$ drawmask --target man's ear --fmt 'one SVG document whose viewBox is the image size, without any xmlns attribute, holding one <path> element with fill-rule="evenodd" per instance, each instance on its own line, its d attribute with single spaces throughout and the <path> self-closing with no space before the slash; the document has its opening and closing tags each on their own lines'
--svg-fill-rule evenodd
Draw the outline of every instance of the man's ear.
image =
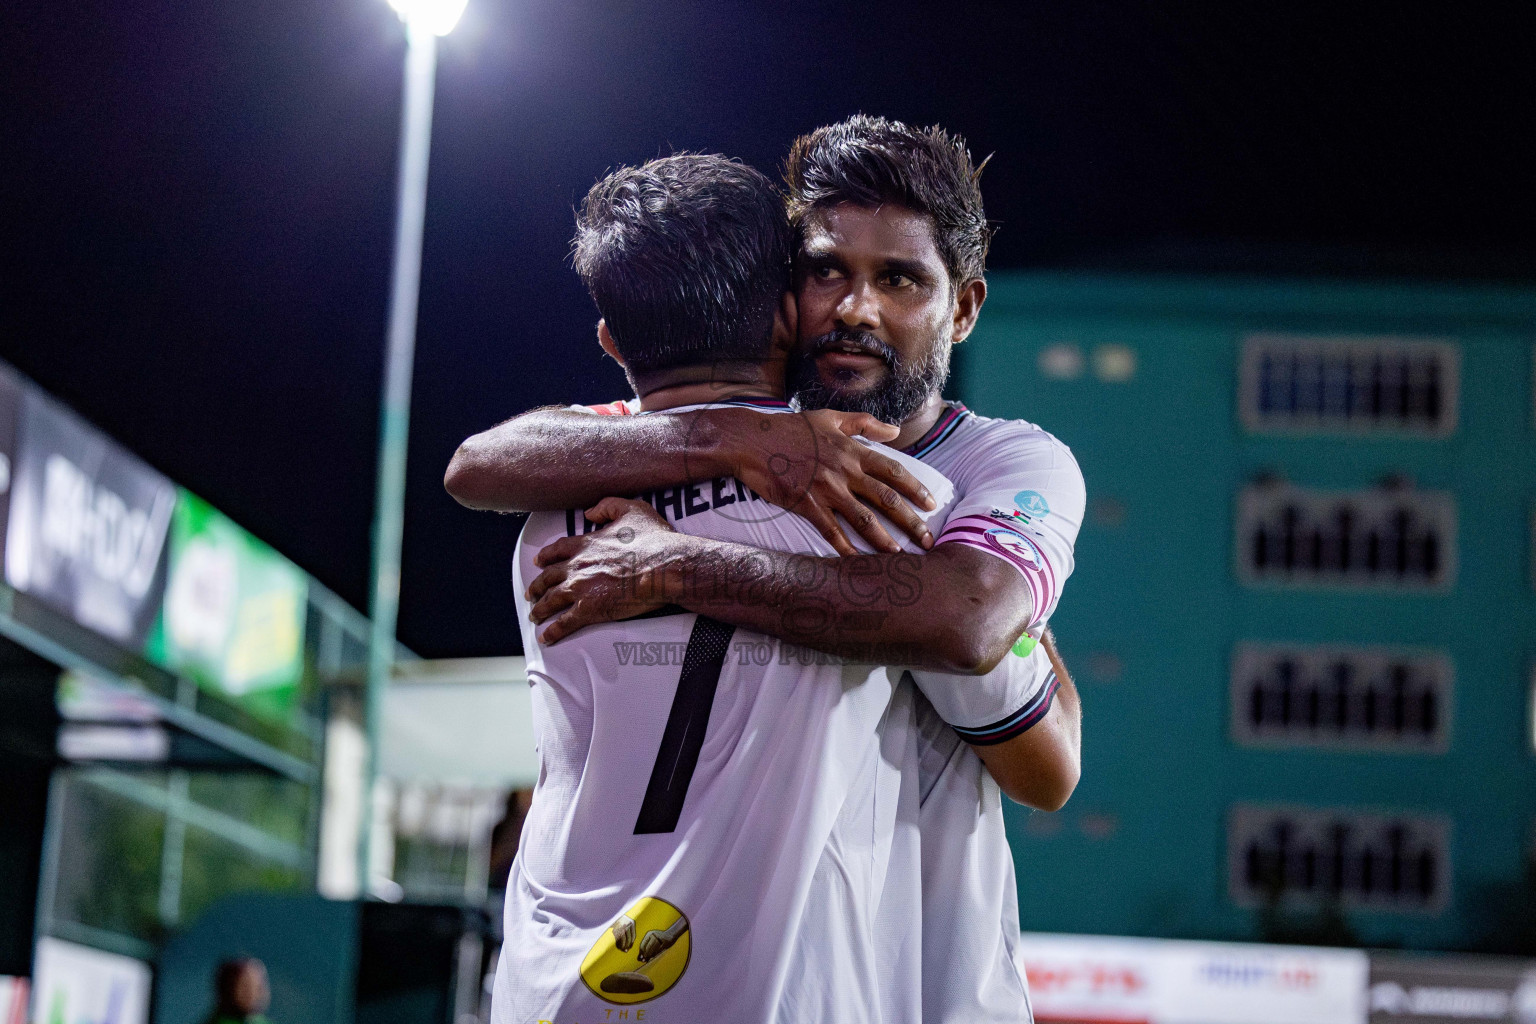
<svg viewBox="0 0 1536 1024">
<path fill-rule="evenodd" d="M 600 319 L 597 326 L 597 332 L 599 344 L 605 353 L 616 361 L 619 365 L 627 370 L 626 362 L 621 355 L 613 338 L 607 327 L 605 319 Z"/>
<path fill-rule="evenodd" d="M 792 351 L 798 340 L 798 304 L 793 290 L 784 292 L 775 314 L 772 337 L 774 356 L 783 356 Z"/>
<path fill-rule="evenodd" d="M 986 284 L 983 278 L 974 278 L 962 285 L 958 291 L 953 318 L 952 343 L 964 342 L 973 329 L 986 296 Z"/>
</svg>

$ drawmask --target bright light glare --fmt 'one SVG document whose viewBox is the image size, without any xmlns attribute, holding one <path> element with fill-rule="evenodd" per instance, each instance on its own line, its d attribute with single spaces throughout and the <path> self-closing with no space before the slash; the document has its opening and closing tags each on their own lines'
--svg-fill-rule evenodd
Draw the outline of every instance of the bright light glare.
<svg viewBox="0 0 1536 1024">
<path fill-rule="evenodd" d="M 438 36 L 445 36 L 452 32 L 466 7 L 467 0 L 389 0 L 390 5 L 397 13 L 403 22 L 415 29 L 424 30 Z"/>
</svg>

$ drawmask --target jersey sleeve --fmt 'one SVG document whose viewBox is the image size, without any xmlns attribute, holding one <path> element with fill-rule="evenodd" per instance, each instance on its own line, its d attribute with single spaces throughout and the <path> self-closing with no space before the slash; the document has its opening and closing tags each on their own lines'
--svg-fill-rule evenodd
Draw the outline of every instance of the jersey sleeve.
<svg viewBox="0 0 1536 1024">
<path fill-rule="evenodd" d="M 943 720 L 969 744 L 981 746 L 999 744 L 1022 734 L 1046 716 L 1060 684 L 1043 645 L 1026 640 L 1017 645 L 991 672 L 980 676 L 953 675 L 922 670 L 910 670 L 914 681 Z"/>
<path fill-rule="evenodd" d="M 997 438 L 989 439 L 965 468 L 965 483 L 958 482 L 961 492 L 936 543 L 966 544 L 998 557 L 1017 570 L 1028 584 L 1032 599 L 1032 612 L 1025 632 L 1038 639 L 1056 606 L 1063 586 L 1074 565 L 1073 551 L 1085 509 L 1085 488 L 1081 471 L 1067 447 L 1038 428 L 999 431 Z"/>
</svg>

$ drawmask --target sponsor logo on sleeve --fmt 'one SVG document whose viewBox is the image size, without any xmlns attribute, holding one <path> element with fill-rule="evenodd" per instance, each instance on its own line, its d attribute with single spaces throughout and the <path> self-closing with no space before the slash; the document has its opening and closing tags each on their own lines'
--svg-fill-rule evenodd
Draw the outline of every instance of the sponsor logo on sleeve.
<svg viewBox="0 0 1536 1024">
<path fill-rule="evenodd" d="M 1014 502 L 1018 509 L 1031 517 L 1041 518 L 1050 514 L 1050 508 L 1044 496 L 1034 490 L 1024 490 L 1015 495 Z"/>
</svg>

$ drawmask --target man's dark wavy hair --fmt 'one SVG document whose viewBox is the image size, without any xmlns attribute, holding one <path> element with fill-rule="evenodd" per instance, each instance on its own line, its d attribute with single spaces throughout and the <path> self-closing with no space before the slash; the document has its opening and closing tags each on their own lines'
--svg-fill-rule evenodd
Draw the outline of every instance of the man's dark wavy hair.
<svg viewBox="0 0 1536 1024">
<path fill-rule="evenodd" d="M 680 154 L 617 170 L 592 186 L 578 213 L 572 258 L 630 371 L 645 373 L 683 365 L 730 360 L 761 362 L 771 353 L 773 317 L 789 282 L 792 236 L 779 189 L 763 173 L 722 155 Z"/>
<path fill-rule="evenodd" d="M 986 162 L 974 167 L 965 140 L 938 127 L 914 128 L 895 120 L 860 114 L 795 139 L 785 165 L 791 222 L 798 227 L 810 210 L 850 203 L 869 209 L 892 203 L 929 216 L 934 224 L 935 242 L 953 284 L 984 276 L 986 258 L 992 232 L 986 219 L 978 180 Z"/>
</svg>

